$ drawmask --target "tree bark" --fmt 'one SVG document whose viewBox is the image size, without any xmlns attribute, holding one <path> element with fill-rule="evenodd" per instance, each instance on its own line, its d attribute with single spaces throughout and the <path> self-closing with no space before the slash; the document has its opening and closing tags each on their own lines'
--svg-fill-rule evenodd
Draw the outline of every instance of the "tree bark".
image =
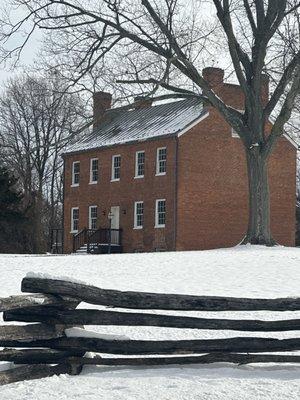
<svg viewBox="0 0 300 400">
<path fill-rule="evenodd" d="M 268 174 L 268 160 L 265 154 L 261 151 L 261 147 L 258 143 L 254 143 L 246 151 L 247 168 L 248 174 L 249 206 L 249 216 L 247 233 L 242 243 L 243 244 L 265 245 L 272 246 L 276 244 L 275 240 L 272 238 L 270 226 L 270 200 Z"/>
<path fill-rule="evenodd" d="M 39 179 L 39 184 L 35 199 L 34 218 L 34 236 L 35 240 L 34 241 L 35 245 L 34 249 L 34 253 L 39 254 L 45 253 L 46 249 L 45 240 L 45 236 L 43 230 L 43 224 L 42 220 L 43 212 L 43 200 L 42 185 L 42 181 L 43 180 Z"/>
</svg>

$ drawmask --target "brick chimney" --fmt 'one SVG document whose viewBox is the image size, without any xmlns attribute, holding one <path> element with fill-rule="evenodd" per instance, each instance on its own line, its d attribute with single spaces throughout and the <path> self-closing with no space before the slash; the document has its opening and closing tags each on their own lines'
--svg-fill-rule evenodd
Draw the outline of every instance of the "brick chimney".
<svg viewBox="0 0 300 400">
<path fill-rule="evenodd" d="M 220 68 L 211 67 L 207 67 L 202 70 L 202 75 L 203 77 L 209 85 L 213 88 L 217 86 L 222 85 L 224 81 L 224 70 Z"/>
<path fill-rule="evenodd" d="M 135 97 L 134 98 L 134 102 L 141 102 L 137 105 L 135 105 L 135 109 L 137 109 L 148 108 L 152 106 L 152 100 L 147 98 L 144 96 L 137 96 Z"/>
<path fill-rule="evenodd" d="M 94 128 L 96 128 L 101 122 L 105 111 L 111 108 L 112 96 L 111 94 L 107 92 L 103 92 L 99 91 L 100 92 L 94 92 L 93 97 L 93 110 Z"/>
</svg>

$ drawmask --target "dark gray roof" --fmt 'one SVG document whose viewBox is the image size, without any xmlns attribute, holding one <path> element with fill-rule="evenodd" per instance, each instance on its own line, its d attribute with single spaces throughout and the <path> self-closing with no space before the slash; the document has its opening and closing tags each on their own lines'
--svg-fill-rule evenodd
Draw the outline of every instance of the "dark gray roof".
<svg viewBox="0 0 300 400">
<path fill-rule="evenodd" d="M 70 153 L 93 149 L 132 142 L 139 141 L 144 141 L 153 138 L 177 134 L 186 129 L 206 113 L 201 102 L 197 99 L 193 98 L 158 105 L 146 108 L 130 110 L 109 110 L 102 124 L 93 131 L 85 136 L 80 140 L 69 146 L 65 153 Z"/>
</svg>

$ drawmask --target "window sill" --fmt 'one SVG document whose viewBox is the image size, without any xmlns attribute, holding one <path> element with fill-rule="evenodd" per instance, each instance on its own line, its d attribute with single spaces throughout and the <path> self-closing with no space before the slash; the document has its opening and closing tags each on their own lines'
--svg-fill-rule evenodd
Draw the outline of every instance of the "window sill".
<svg viewBox="0 0 300 400">
<path fill-rule="evenodd" d="M 118 179 L 111 179 L 110 183 L 111 182 L 116 182 L 120 181 L 120 178 L 116 178 Z"/>
<path fill-rule="evenodd" d="M 73 230 L 75 231 L 70 231 L 71 234 L 75 234 L 79 232 L 78 230 Z"/>
<path fill-rule="evenodd" d="M 90 184 L 88 185 L 94 185 L 98 183 L 98 181 L 93 181 L 88 183 Z"/>
<path fill-rule="evenodd" d="M 155 176 L 162 176 L 166 175 L 166 172 L 162 173 L 156 173 Z"/>
<path fill-rule="evenodd" d="M 142 230 L 143 228 L 143 226 L 139 226 L 141 227 L 133 227 L 134 230 Z"/>
<path fill-rule="evenodd" d="M 134 176 L 134 179 L 140 179 L 144 178 L 144 175 L 139 175 L 141 176 Z"/>
<path fill-rule="evenodd" d="M 71 184 L 71 187 L 79 187 L 79 184 Z"/>
<path fill-rule="evenodd" d="M 156 229 L 165 228 L 165 225 L 155 225 L 154 228 Z"/>
</svg>

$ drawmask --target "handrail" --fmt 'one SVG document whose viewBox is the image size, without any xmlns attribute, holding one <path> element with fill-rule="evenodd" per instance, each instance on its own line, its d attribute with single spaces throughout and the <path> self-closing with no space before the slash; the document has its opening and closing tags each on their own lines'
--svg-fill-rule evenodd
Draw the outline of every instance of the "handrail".
<svg viewBox="0 0 300 400">
<path fill-rule="evenodd" d="M 120 229 L 100 228 L 96 230 L 90 235 L 88 235 L 88 242 L 87 249 L 88 253 L 89 253 L 96 248 L 98 248 L 101 244 L 112 245 L 116 245 L 121 246 L 122 242 L 122 229 Z"/>
<path fill-rule="evenodd" d="M 122 246 L 122 229 L 112 229 L 108 228 L 90 229 L 84 228 L 73 235 L 73 252 L 76 252 L 81 246 L 87 245 L 87 253 L 89 253 L 95 248 L 102 244 L 115 245 Z"/>
<path fill-rule="evenodd" d="M 87 228 L 84 228 L 78 232 L 77 233 L 73 235 L 73 252 L 75 252 L 82 246 L 86 243 L 86 234 Z"/>
<path fill-rule="evenodd" d="M 90 253 L 90 244 L 93 243 L 93 239 L 92 238 L 96 236 L 101 229 L 100 228 L 98 229 L 89 229 L 87 233 L 87 253 Z"/>
</svg>

